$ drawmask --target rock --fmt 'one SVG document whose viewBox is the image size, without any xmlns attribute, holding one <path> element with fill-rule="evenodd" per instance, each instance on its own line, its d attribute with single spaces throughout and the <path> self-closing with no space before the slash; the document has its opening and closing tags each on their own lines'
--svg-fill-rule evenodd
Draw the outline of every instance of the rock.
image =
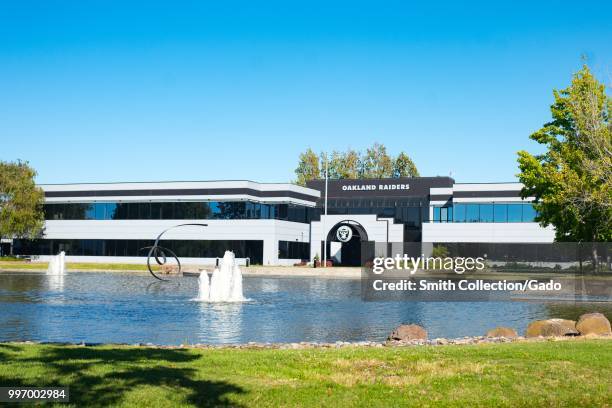
<svg viewBox="0 0 612 408">
<path fill-rule="evenodd" d="M 576 325 L 576 328 L 581 335 L 586 335 L 590 334 L 599 335 L 612 335 L 611 325 L 609 320 L 603 314 L 599 313 L 588 313 L 580 316 L 578 321 Z"/>
<path fill-rule="evenodd" d="M 174 274 L 178 274 L 179 270 L 179 269 L 177 265 L 161 265 L 160 268 L 160 272 L 163 274 L 169 275 Z"/>
<path fill-rule="evenodd" d="M 574 336 L 579 334 L 576 328 L 576 322 L 574 321 L 562 319 L 550 319 L 546 320 L 533 321 L 527 328 L 525 335 L 528 337 L 537 337 L 541 336 L 545 337 L 566 336 Z"/>
<path fill-rule="evenodd" d="M 517 333 L 514 329 L 506 327 L 497 327 L 493 329 L 492 329 L 487 332 L 486 337 L 499 337 L 514 338 L 519 337 Z"/>
<path fill-rule="evenodd" d="M 426 340 L 428 335 L 426 330 L 422 327 L 414 324 L 408 325 L 400 325 L 392 332 L 388 338 L 388 340 L 402 341 L 417 340 Z"/>
</svg>

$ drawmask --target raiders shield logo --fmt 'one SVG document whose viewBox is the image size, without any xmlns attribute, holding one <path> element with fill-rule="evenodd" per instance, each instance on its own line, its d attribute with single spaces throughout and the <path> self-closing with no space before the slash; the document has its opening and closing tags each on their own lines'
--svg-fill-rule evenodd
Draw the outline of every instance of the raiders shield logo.
<svg viewBox="0 0 612 408">
<path fill-rule="evenodd" d="M 336 234 L 337 238 L 340 242 L 347 242 L 351 240 L 353 234 L 352 230 L 349 226 L 343 225 L 338 228 L 338 229 Z"/>
</svg>

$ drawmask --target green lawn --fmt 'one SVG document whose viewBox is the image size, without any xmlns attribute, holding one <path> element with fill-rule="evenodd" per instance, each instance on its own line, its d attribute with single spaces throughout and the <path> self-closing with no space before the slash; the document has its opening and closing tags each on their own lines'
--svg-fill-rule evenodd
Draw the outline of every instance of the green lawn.
<svg viewBox="0 0 612 408">
<path fill-rule="evenodd" d="M 74 263 L 68 262 L 66 265 L 67 270 L 80 271 L 94 270 L 113 271 L 147 271 L 147 266 L 144 264 L 131 264 L 109 263 Z M 36 262 L 12 261 L 2 259 L 4 260 L 0 260 L 0 270 L 33 270 L 46 270 L 48 266 L 48 262 Z M 152 264 L 152 268 L 155 270 L 160 270 L 157 265 Z"/>
<path fill-rule="evenodd" d="M 74 346 L 0 344 L 0 386 L 69 386 L 73 406 L 138 406 L 145 407 L 168 406 L 327 406 L 331 407 L 380 406 L 612 406 L 612 340 L 574 340 L 572 341 L 482 345 L 391 348 L 360 348 L 285 350 L 225 349 L 212 350 L 143 348 L 123 346 L 80 347 Z"/>
</svg>

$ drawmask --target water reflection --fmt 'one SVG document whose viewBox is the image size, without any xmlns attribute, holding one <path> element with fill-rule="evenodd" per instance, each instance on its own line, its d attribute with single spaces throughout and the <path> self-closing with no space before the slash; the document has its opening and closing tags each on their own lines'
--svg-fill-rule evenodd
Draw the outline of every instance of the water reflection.
<svg viewBox="0 0 612 408">
<path fill-rule="evenodd" d="M 48 290 L 54 292 L 62 292 L 64 291 L 64 287 L 65 275 L 59 274 L 49 274 L 51 275 L 46 275 L 48 287 Z"/>
<path fill-rule="evenodd" d="M 199 342 L 226 343 L 236 343 L 242 336 L 242 303 L 209 303 L 199 302 L 200 317 L 199 320 Z"/>
<path fill-rule="evenodd" d="M 360 281 L 342 279 L 250 277 L 244 278 L 244 295 L 253 300 L 245 303 L 211 304 L 191 301 L 198 294 L 197 278 L 175 277 L 168 283 L 154 282 L 146 275 L 111 273 L 80 273 L 68 274 L 63 278 L 32 273 L 0 274 L 0 341 L 14 340 L 111 342 L 126 343 L 148 342 L 164 344 L 197 343 L 240 343 L 252 341 L 264 342 L 384 340 L 390 331 L 399 323 L 417 323 L 427 328 L 431 337 L 457 337 L 482 334 L 492 327 L 503 325 L 513 327 L 522 332 L 530 320 L 552 317 L 575 319 L 584 312 L 599 311 L 612 317 L 611 303 L 524 302 L 362 302 Z"/>
</svg>

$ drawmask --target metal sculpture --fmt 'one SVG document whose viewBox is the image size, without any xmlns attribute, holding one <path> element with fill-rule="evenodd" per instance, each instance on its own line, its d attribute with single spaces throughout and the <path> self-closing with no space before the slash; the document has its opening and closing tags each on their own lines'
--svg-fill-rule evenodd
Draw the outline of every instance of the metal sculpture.
<svg viewBox="0 0 612 408">
<path fill-rule="evenodd" d="M 173 226 L 161 232 L 156 239 L 153 245 L 141 248 L 141 250 L 149 249 L 147 260 L 147 266 L 148 270 L 153 277 L 161 281 L 168 281 L 168 279 L 164 279 L 156 275 L 151 268 L 151 257 L 153 257 L 158 265 L 161 266 L 165 265 L 167 261 L 167 254 L 176 260 L 178 267 L 178 272 L 180 275 L 181 269 L 181 264 L 179 259 L 175 253 L 171 250 L 163 247 L 158 244 L 162 236 L 169 230 L 185 226 L 198 226 L 207 227 L 207 224 L 193 223 L 186 223 Z"/>
</svg>

